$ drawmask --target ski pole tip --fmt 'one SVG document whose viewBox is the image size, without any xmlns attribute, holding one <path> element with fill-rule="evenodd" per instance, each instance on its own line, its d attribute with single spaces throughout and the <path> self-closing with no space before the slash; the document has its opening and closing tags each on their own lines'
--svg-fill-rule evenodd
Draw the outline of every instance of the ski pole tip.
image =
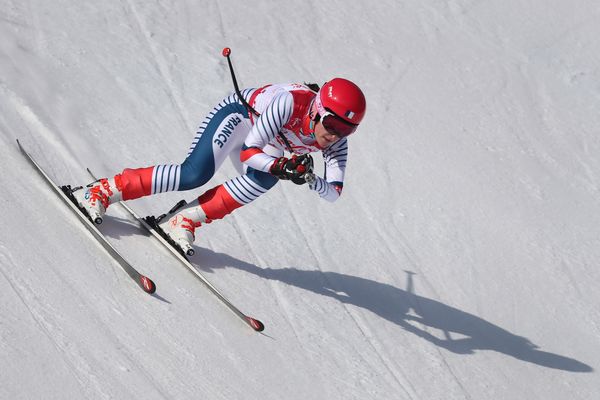
<svg viewBox="0 0 600 400">
<path fill-rule="evenodd" d="M 225 57 L 229 57 L 231 53 L 231 49 L 228 47 L 224 47 L 222 51 L 222 55 Z"/>
</svg>

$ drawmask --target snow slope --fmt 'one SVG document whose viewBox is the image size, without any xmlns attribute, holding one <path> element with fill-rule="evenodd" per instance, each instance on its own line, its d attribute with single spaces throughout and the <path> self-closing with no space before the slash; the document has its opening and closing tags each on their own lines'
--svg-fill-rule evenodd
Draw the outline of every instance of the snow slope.
<svg viewBox="0 0 600 400">
<path fill-rule="evenodd" d="M 600 397 L 600 270 L 600 159 L 600 26 L 598 1 L 519 0 L 331 1 L 326 2 L 142 1 L 0 1 L 0 138 L 2 151 L 0 257 L 0 399 L 519 399 L 591 399 Z M 102 229 L 129 260 L 158 284 L 157 295 L 148 296 L 135 286 L 45 185 L 17 150 L 17 137 L 60 182 L 87 184 L 85 166 L 104 176 L 135 167 L 182 160 L 200 120 L 232 87 L 220 49 L 229 45 L 242 86 L 289 81 L 324 81 L 339 74 L 362 85 L 370 106 L 363 126 L 351 140 L 348 177 L 342 199 L 330 205 L 302 187 L 283 183 L 252 205 L 200 230 L 194 264 L 240 308 L 266 322 L 264 336 L 244 326 L 177 262 L 114 206 Z M 182 197 L 192 199 L 199 191 L 166 194 L 129 203 L 142 213 L 161 213 Z M 207 187 L 235 174 L 228 163 Z"/>
</svg>

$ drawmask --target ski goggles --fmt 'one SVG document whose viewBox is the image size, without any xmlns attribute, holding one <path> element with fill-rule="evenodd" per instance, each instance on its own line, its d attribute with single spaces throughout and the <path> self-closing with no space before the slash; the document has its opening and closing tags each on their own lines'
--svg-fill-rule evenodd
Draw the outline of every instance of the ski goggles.
<svg viewBox="0 0 600 400">
<path fill-rule="evenodd" d="M 335 114 L 327 110 L 324 114 L 319 114 L 321 122 L 328 133 L 330 133 L 341 138 L 346 137 L 355 132 L 358 126 L 350 123 L 344 120 Z"/>
<path fill-rule="evenodd" d="M 316 102 L 317 110 L 319 118 L 323 126 L 327 131 L 329 133 L 341 138 L 346 137 L 355 132 L 358 127 L 358 125 L 348 122 L 337 115 L 330 110 L 324 107 L 321 102 L 319 96 L 316 96 Z"/>
</svg>

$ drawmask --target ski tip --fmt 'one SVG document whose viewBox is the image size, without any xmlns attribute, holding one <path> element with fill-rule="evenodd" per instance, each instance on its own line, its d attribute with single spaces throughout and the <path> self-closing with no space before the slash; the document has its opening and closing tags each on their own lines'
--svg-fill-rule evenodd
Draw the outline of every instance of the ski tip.
<svg viewBox="0 0 600 400">
<path fill-rule="evenodd" d="M 140 284 L 143 290 L 149 294 L 153 294 L 156 290 L 156 286 L 153 281 L 149 278 L 141 274 L 140 279 Z"/>
<path fill-rule="evenodd" d="M 260 321 L 256 319 L 250 317 L 246 317 L 246 319 L 249 324 L 254 330 L 258 332 L 262 332 L 264 329 L 265 328 L 263 323 Z"/>
</svg>

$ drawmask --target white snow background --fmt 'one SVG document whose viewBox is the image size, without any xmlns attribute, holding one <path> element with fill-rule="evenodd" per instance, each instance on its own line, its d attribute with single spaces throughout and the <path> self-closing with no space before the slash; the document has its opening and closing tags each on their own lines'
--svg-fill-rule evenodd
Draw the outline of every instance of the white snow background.
<svg viewBox="0 0 600 400">
<path fill-rule="evenodd" d="M 0 0 L 0 398 L 5 399 L 591 399 L 600 398 L 600 157 L 600 3 L 595 0 L 547 0 L 219 1 L 152 1 Z M 135 285 L 54 194 L 17 150 L 17 137 L 58 182 L 88 184 L 87 167 L 106 177 L 127 168 L 182 161 L 201 119 L 233 88 L 221 49 L 229 45 L 242 88 L 272 83 L 312 81 L 321 83 L 338 75 L 354 80 L 365 90 L 369 110 L 358 132 L 352 138 L 344 194 L 332 205 L 305 188 L 283 182 L 255 203 L 199 230 L 194 265 L 238 307 L 266 323 L 264 334 L 255 333 L 237 319 L 208 290 L 116 206 L 100 228 L 129 261 L 158 284 L 156 296 L 148 296 Z M 163 213 L 181 198 L 193 199 L 203 189 L 134 200 L 129 204 L 142 214 Z M 236 174 L 228 161 L 204 190 Z"/>
</svg>

